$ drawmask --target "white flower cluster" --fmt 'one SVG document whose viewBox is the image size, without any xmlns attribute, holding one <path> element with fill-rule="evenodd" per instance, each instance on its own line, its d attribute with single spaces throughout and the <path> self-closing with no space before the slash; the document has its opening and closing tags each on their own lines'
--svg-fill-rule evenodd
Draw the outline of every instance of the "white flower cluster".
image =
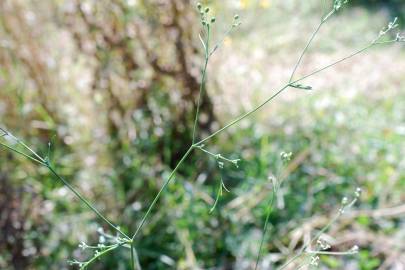
<svg viewBox="0 0 405 270">
<path fill-rule="evenodd" d="M 401 33 L 397 33 L 395 41 L 398 42 L 405 42 L 405 35 L 404 37 Z"/>
<path fill-rule="evenodd" d="M 345 4 L 349 2 L 348 0 L 334 0 L 334 4 L 333 8 L 336 12 L 337 11 Z"/>
<path fill-rule="evenodd" d="M 292 156 L 292 152 L 281 152 L 280 155 L 281 160 L 284 162 L 289 162 L 291 160 Z"/>
<path fill-rule="evenodd" d="M 210 10 L 209 6 L 204 8 L 200 2 L 199 4 L 198 2 L 197 7 L 200 13 L 201 17 L 201 21 L 203 26 L 209 26 L 210 22 L 211 24 L 215 23 L 216 19 L 217 18 L 213 17 L 209 19 L 208 20 L 207 16 Z"/>
</svg>

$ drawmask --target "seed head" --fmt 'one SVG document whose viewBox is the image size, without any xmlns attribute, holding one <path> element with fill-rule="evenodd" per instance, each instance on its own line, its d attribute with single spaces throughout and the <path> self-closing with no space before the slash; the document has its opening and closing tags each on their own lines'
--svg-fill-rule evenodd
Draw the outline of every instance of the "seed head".
<svg viewBox="0 0 405 270">
<path fill-rule="evenodd" d="M 398 42 L 405 42 L 405 36 L 401 35 L 402 34 L 398 32 L 396 36 L 396 37 L 395 41 Z"/>
<path fill-rule="evenodd" d="M 358 199 L 359 198 L 362 192 L 362 189 L 358 187 L 357 189 L 356 187 L 355 195 Z"/>
<path fill-rule="evenodd" d="M 341 201 L 342 205 L 346 205 L 348 202 L 348 198 L 347 197 L 343 197 L 342 199 L 342 203 Z"/>
<path fill-rule="evenodd" d="M 318 257 L 320 256 L 312 256 L 310 261 L 310 265 L 314 266 L 318 266 L 320 258 Z"/>
<path fill-rule="evenodd" d="M 317 242 L 317 243 L 320 248 L 320 250 L 327 250 L 332 247 L 327 243 L 327 242 L 322 239 L 318 239 Z"/>
<path fill-rule="evenodd" d="M 354 245 L 350 250 L 351 253 L 358 253 L 359 249 L 360 248 L 356 245 Z"/>
<path fill-rule="evenodd" d="M 79 248 L 82 248 L 80 249 L 84 250 L 88 248 L 88 245 L 83 241 L 79 244 Z"/>
<path fill-rule="evenodd" d="M 338 11 L 344 4 L 348 3 L 348 0 L 334 0 L 334 5 L 333 7 L 335 11 Z"/>
<path fill-rule="evenodd" d="M 281 152 L 280 155 L 281 159 L 283 162 L 287 162 L 291 160 L 292 154 L 292 152 L 288 152 L 288 153 L 285 152 Z"/>
</svg>

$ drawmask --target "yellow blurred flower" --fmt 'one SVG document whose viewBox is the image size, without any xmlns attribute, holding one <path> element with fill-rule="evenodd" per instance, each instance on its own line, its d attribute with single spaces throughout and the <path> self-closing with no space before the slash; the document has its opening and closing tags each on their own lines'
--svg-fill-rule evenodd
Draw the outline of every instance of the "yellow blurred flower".
<svg viewBox="0 0 405 270">
<path fill-rule="evenodd" d="M 231 46 L 232 42 L 232 39 L 231 38 L 227 36 L 226 38 L 225 36 L 224 42 L 223 40 L 224 46 L 228 47 Z"/>
<path fill-rule="evenodd" d="M 260 4 L 259 2 L 260 7 L 266 9 L 270 7 L 270 0 L 260 0 Z"/>
<path fill-rule="evenodd" d="M 240 0 L 240 5 L 242 9 L 246 9 L 250 4 L 251 1 L 249 0 Z"/>
<path fill-rule="evenodd" d="M 252 0 L 240 0 L 240 7 L 241 9 L 245 9 L 249 8 L 252 4 Z M 254 1 L 254 2 L 259 4 L 260 7 L 266 9 L 270 7 L 270 0 L 261 0 L 257 1 Z"/>
</svg>

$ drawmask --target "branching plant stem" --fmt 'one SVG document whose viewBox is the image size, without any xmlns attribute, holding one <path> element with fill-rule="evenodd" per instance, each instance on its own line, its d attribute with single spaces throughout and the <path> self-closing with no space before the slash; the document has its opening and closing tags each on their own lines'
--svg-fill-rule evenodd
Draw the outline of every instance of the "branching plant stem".
<svg viewBox="0 0 405 270">
<path fill-rule="evenodd" d="M 202 148 L 204 143 L 218 135 L 261 109 L 290 87 L 306 89 L 311 89 L 296 84 L 355 56 L 362 53 L 367 50 L 376 45 L 388 44 L 396 42 L 404 42 L 405 40 L 402 36 L 397 35 L 397 39 L 384 41 L 380 38 L 396 26 L 396 20 L 380 33 L 378 37 L 366 46 L 349 55 L 316 70 L 298 79 L 294 80 L 294 76 L 310 46 L 324 23 L 338 10 L 334 9 L 324 16 L 314 32 L 311 36 L 294 67 L 288 82 L 260 104 L 231 121 L 221 128 L 199 141 L 196 140 L 197 134 L 198 121 L 204 90 L 208 65 L 210 56 L 218 49 L 221 44 L 217 44 L 211 52 L 210 49 L 210 39 L 211 31 L 209 23 L 203 22 L 206 37 L 205 41 L 200 37 L 205 53 L 205 60 L 202 72 L 202 78 L 197 103 L 194 121 L 191 145 L 179 161 L 154 198 L 140 222 L 134 234 L 130 237 L 110 221 L 87 200 L 85 199 L 83 195 L 58 173 L 49 161 L 48 157 L 44 159 L 23 142 L 4 129 L 0 128 L 1 134 L 0 139 L 10 136 L 9 137 L 31 154 L 27 154 L 14 147 L 0 142 L 1 146 L 22 156 L 27 159 L 44 166 L 72 192 L 83 203 L 102 220 L 114 230 L 124 237 L 123 243 L 113 245 L 99 252 L 91 259 L 84 264 L 84 268 L 92 263 L 102 256 L 125 244 L 130 244 L 131 260 L 131 265 L 133 269 L 141 269 L 135 247 L 135 239 L 139 234 L 160 198 L 170 183 L 174 178 L 179 169 L 195 148 L 200 150 L 219 159 L 231 162 L 237 165 L 237 160 L 231 160 L 212 153 Z M 273 202 L 276 192 L 274 187 L 270 201 L 263 230 L 263 236 L 261 240 L 260 248 L 256 263 L 256 269 L 259 263 L 260 259 L 261 250 L 264 243 L 264 238 L 268 227 L 269 219 L 272 209 Z M 283 269 L 302 255 L 313 242 L 312 240 L 300 249 L 297 255 L 286 262 L 279 270 Z M 316 239 L 330 227 L 342 213 L 340 213 L 312 239 Z M 239 17 L 236 15 L 234 21 L 237 22 Z M 215 18 L 211 18 L 211 22 L 215 23 Z M 240 24 L 236 23 L 233 27 Z"/>
<path fill-rule="evenodd" d="M 195 117 L 192 136 L 192 144 L 196 143 L 195 142 L 196 132 L 198 123 L 199 115 L 201 104 L 201 100 L 202 98 L 205 85 L 207 69 L 208 67 L 209 57 L 210 59 L 211 54 L 209 50 L 210 49 L 209 45 L 210 41 L 210 26 L 209 24 L 206 26 L 207 30 L 207 36 L 206 41 L 202 40 L 203 46 L 205 50 L 205 62 L 202 73 L 202 78 L 200 86 L 198 99 L 197 104 Z"/>
</svg>

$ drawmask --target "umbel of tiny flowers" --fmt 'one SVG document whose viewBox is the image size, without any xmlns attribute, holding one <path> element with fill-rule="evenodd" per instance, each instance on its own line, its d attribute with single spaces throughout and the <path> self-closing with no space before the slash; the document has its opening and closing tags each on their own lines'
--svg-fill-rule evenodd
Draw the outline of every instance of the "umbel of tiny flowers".
<svg viewBox="0 0 405 270">
<path fill-rule="evenodd" d="M 237 27 L 241 25 L 240 18 L 238 14 L 234 15 L 232 26 L 233 27 Z"/>
<path fill-rule="evenodd" d="M 202 80 L 200 85 L 199 94 L 196 107 L 196 111 L 192 136 L 192 144 L 191 149 L 197 149 L 215 158 L 219 169 L 221 174 L 220 181 L 216 197 L 214 204 L 210 210 L 210 213 L 214 211 L 224 190 L 229 192 L 224 183 L 222 176 L 222 171 L 224 168 L 226 162 L 233 164 L 237 168 L 239 167 L 239 163 L 240 159 L 230 159 L 225 157 L 220 154 L 215 154 L 209 151 L 204 148 L 204 144 L 197 144 L 195 143 L 197 132 L 197 126 L 202 96 L 204 90 L 204 86 L 206 78 L 207 69 L 209 60 L 213 53 L 224 43 L 225 37 L 229 34 L 231 30 L 240 25 L 239 19 L 239 15 L 235 15 L 233 21 L 232 25 L 228 31 L 227 31 L 222 40 L 215 45 L 212 50 L 210 48 L 212 27 L 216 21 L 216 17 L 209 17 L 210 9 L 209 7 L 205 7 L 200 3 L 198 3 L 197 6 L 200 16 L 201 23 L 203 27 L 203 32 L 198 36 L 204 49 L 205 57 L 205 63 L 201 73 Z"/>
<path fill-rule="evenodd" d="M 94 255 L 89 261 L 85 262 L 72 261 L 73 264 L 77 264 L 84 269 L 91 263 L 121 245 L 127 246 L 130 245 L 131 251 L 131 260 L 135 261 L 137 257 L 134 253 L 136 253 L 134 241 L 136 237 L 140 232 L 146 221 L 150 216 L 157 202 L 169 184 L 174 178 L 178 170 L 194 149 L 199 145 L 209 140 L 258 111 L 287 89 L 291 87 L 305 89 L 310 87 L 298 83 L 359 54 L 376 44 L 385 44 L 397 42 L 404 42 L 405 38 L 399 32 L 393 40 L 381 41 L 380 38 L 397 27 L 397 19 L 389 23 L 387 27 L 382 30 L 375 41 L 363 48 L 349 55 L 320 68 L 298 79 L 293 80 L 294 75 L 296 70 L 300 65 L 302 59 L 322 25 L 337 11 L 341 9 L 344 4 L 348 3 L 348 0 L 333 0 L 333 9 L 327 15 L 323 17 L 319 25 L 307 43 L 295 66 L 288 83 L 280 88 L 272 95 L 255 107 L 236 118 L 231 121 L 223 127 L 198 142 L 195 141 L 195 125 L 194 127 L 192 144 L 177 164 L 153 200 L 138 226 L 132 237 L 129 237 L 105 217 L 68 182 L 56 172 L 50 163 L 36 153 L 22 141 L 15 137 L 10 133 L 0 128 L 0 138 L 13 140 L 16 145 L 10 145 L 0 141 L 1 146 L 45 167 L 58 179 L 64 183 L 71 191 L 101 219 L 113 229 L 121 234 L 124 238 L 108 247 L 104 242 L 106 236 L 100 237 L 100 242 Z M 360 196 L 362 190 L 358 189 L 355 193 L 355 198 L 350 204 L 347 199 L 342 199 L 342 207 L 337 216 L 317 234 L 316 239 L 329 228 L 344 211 L 355 203 Z M 210 30 L 210 24 L 215 23 L 216 19 L 214 17 L 208 18 L 209 8 L 203 8 L 201 4 L 196 5 L 201 15 L 201 21 L 205 30 Z M 209 49 L 209 34 L 205 33 L 207 38 L 203 45 L 206 50 L 206 64 L 204 70 L 204 75 L 208 62 L 208 58 L 212 55 L 222 42 L 218 43 L 210 53 Z M 303 254 L 308 245 L 305 245 L 298 254 L 281 266 L 279 270 L 283 269 Z M 233 23 L 230 29 L 227 33 L 236 26 L 240 25 L 239 16 L 235 15 Z M 257 267 L 260 257 L 261 244 L 258 255 L 256 266 Z M 268 224 L 268 218 L 271 211 L 268 211 L 265 224 Z M 89 246 L 81 244 L 82 248 L 89 248 Z M 197 107 L 196 122 L 198 118 L 198 105 Z M 263 236 L 266 231 L 266 225 L 263 231 Z M 200 89 L 200 97 L 203 88 L 202 86 Z M 20 151 L 17 147 L 24 148 Z M 354 252 L 357 249 L 353 247 Z M 204 85 L 204 80 L 201 86 Z M 262 236 L 262 243 L 264 238 Z"/>
<path fill-rule="evenodd" d="M 292 152 L 281 152 L 280 155 L 280 157 L 283 163 L 289 163 L 287 162 L 291 161 L 292 156 Z"/>
<path fill-rule="evenodd" d="M 79 244 L 79 248 L 84 251 L 87 250 L 91 251 L 94 254 L 87 261 L 83 261 L 73 260 L 68 261 L 69 264 L 78 266 L 81 269 L 85 269 L 91 264 L 97 260 L 102 256 L 122 246 L 130 247 L 130 242 L 126 239 L 122 238 L 119 234 L 115 235 L 116 236 L 106 233 L 102 227 L 101 227 L 96 230 L 99 235 L 99 240 L 97 245 L 89 245 L 83 241 Z"/>
<path fill-rule="evenodd" d="M 372 42 L 373 46 L 375 44 L 382 44 L 400 42 L 405 42 L 405 38 L 399 31 L 396 35 L 394 39 L 386 40 L 383 39 L 387 34 L 391 32 L 399 26 L 397 17 L 395 17 L 393 21 L 389 22 L 387 26 L 380 30 L 379 34 L 378 35 L 374 41 Z"/>
<path fill-rule="evenodd" d="M 398 32 L 396 36 L 396 42 L 405 42 L 405 36 L 404 36 L 400 33 Z"/>
<path fill-rule="evenodd" d="M 334 11 L 337 11 L 342 8 L 343 5 L 348 3 L 350 1 L 346 0 L 334 0 L 333 7 Z"/>
<path fill-rule="evenodd" d="M 318 256 L 312 256 L 310 261 L 310 265 L 314 266 L 318 266 L 319 264 L 320 257 Z"/>
<path fill-rule="evenodd" d="M 206 7 L 204 8 L 201 3 L 198 3 L 197 6 L 198 11 L 200 12 L 201 22 L 203 26 L 205 26 L 209 27 L 210 23 L 212 24 L 215 23 L 216 20 L 215 17 L 210 17 L 212 18 L 208 19 L 208 13 L 210 12 L 210 8 L 208 7 Z"/>
<path fill-rule="evenodd" d="M 199 38 L 205 50 L 206 58 L 206 60 L 210 56 L 221 46 L 225 39 L 234 28 L 238 27 L 241 23 L 239 19 L 239 15 L 234 15 L 233 21 L 230 28 L 228 30 L 220 41 L 215 45 L 214 45 L 212 50 L 210 52 L 209 50 L 211 30 L 212 25 L 216 22 L 216 17 L 212 16 L 213 17 L 209 17 L 210 9 L 209 7 L 204 7 L 201 3 L 196 4 L 200 15 L 200 20 L 203 27 L 205 31 L 206 39 L 202 38 L 200 34 Z"/>
<path fill-rule="evenodd" d="M 325 251 L 326 250 L 330 249 L 331 247 L 324 239 L 320 238 L 317 241 L 317 245 L 319 246 L 319 250 Z"/>
</svg>

